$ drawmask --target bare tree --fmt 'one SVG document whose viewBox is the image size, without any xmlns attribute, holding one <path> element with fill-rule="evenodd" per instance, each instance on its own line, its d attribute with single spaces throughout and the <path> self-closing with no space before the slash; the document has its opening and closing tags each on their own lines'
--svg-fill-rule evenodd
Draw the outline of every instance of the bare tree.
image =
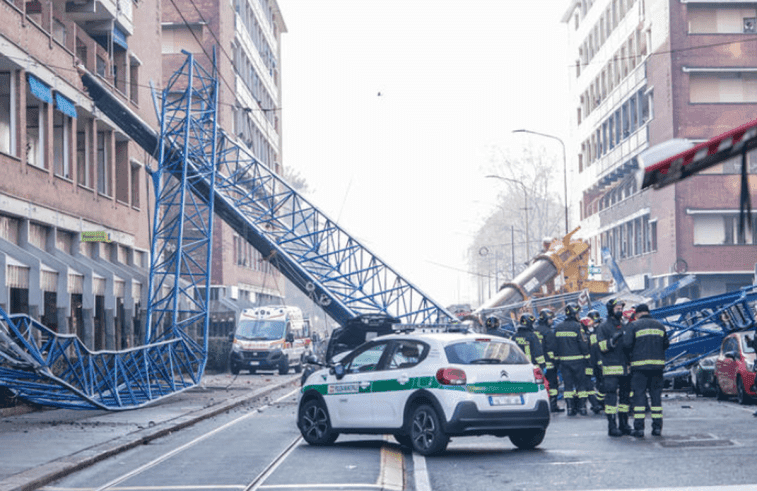
<svg viewBox="0 0 757 491">
<path fill-rule="evenodd" d="M 541 252 L 543 240 L 562 236 L 560 229 L 563 218 L 562 198 L 555 170 L 562 168 L 562 163 L 547 153 L 543 147 L 529 147 L 506 151 L 499 148 L 493 148 L 490 167 L 486 174 L 498 177 L 498 184 L 501 188 L 496 206 L 477 233 L 468 251 L 469 266 L 487 282 L 480 294 L 489 297 L 505 281 L 509 280 L 519 273 L 534 256 Z"/>
</svg>

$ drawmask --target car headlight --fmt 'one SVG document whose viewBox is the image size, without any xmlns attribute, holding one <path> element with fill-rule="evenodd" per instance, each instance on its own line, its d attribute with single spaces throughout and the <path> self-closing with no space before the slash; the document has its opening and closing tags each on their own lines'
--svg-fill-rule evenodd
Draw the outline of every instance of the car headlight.
<svg viewBox="0 0 757 491">
<path fill-rule="evenodd" d="M 755 360 L 745 360 L 745 364 L 748 371 L 754 371 Z"/>
<path fill-rule="evenodd" d="M 231 351 L 236 353 L 241 351 L 241 347 L 236 344 L 232 344 L 231 349 Z"/>
</svg>

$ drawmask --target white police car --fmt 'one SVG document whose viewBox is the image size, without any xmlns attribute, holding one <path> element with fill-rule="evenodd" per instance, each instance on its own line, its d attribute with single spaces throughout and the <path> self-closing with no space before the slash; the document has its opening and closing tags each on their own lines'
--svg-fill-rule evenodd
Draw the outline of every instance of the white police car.
<svg viewBox="0 0 757 491">
<path fill-rule="evenodd" d="M 340 433 L 393 434 L 397 441 L 425 456 L 444 451 L 451 436 L 484 435 L 508 436 L 515 446 L 525 449 L 534 448 L 542 442 L 550 420 L 548 396 L 540 369 L 533 366 L 515 342 L 496 336 L 457 332 L 431 332 L 418 328 L 412 332 L 386 335 L 370 340 L 342 357 L 338 363 L 311 373 L 303 383 L 300 395 L 297 424 L 305 440 L 312 445 L 326 445 L 334 443 Z"/>
</svg>

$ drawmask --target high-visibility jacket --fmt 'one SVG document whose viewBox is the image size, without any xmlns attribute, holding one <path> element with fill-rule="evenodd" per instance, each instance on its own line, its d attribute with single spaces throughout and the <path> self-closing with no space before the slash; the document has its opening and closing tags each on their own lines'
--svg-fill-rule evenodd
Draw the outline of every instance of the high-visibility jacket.
<svg viewBox="0 0 757 491">
<path fill-rule="evenodd" d="M 598 342 L 597 334 L 595 330 L 595 332 L 589 335 L 589 350 L 590 352 L 588 360 L 589 360 L 589 368 L 587 368 L 587 374 L 589 374 L 590 369 L 593 375 L 600 375 L 602 374 L 597 372 L 601 369 L 602 364 L 601 359 L 601 353 L 599 349 Z"/>
<path fill-rule="evenodd" d="M 624 341 L 622 335 L 624 329 L 620 320 L 610 315 L 605 321 L 601 323 L 597 331 L 598 346 L 601 354 L 602 372 L 602 376 L 624 376 L 629 374 L 628 365 L 628 359 L 624 349 Z M 617 333 L 621 333 L 621 337 L 616 339 L 614 345 L 612 340 Z"/>
<path fill-rule="evenodd" d="M 546 369 L 545 358 L 542 351 L 542 346 L 537 336 L 532 329 L 528 329 L 523 327 L 519 327 L 513 339 L 529 358 L 532 364 L 538 365 L 543 372 Z"/>
<path fill-rule="evenodd" d="M 664 325 L 651 317 L 645 315 L 640 317 L 629 325 L 624 334 L 623 343 L 630 354 L 630 370 L 663 370 L 665 363 L 665 351 L 669 345 L 669 339 Z"/>
<path fill-rule="evenodd" d="M 555 368 L 555 337 L 554 330 L 547 324 L 541 321 L 536 324 L 535 333 L 540 340 L 542 345 L 542 349 L 545 359 L 546 369 L 550 370 Z"/>
<path fill-rule="evenodd" d="M 586 362 L 586 357 L 589 353 L 588 341 L 583 334 L 579 321 L 572 318 L 568 318 L 555 327 L 556 348 L 555 351 L 555 357 L 558 362 L 563 363 L 578 362 Z"/>
</svg>

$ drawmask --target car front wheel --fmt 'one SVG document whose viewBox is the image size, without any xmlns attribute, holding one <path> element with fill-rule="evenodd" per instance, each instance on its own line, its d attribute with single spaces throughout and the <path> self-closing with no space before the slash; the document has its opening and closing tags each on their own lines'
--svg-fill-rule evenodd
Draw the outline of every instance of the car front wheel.
<svg viewBox="0 0 757 491">
<path fill-rule="evenodd" d="M 737 376 L 737 400 L 739 404 L 745 405 L 751 403 L 751 398 L 747 392 L 742 380 L 741 376 Z"/>
<path fill-rule="evenodd" d="M 314 399 L 305 403 L 300 413 L 298 424 L 303 437 L 310 445 L 329 445 L 335 442 L 339 434 L 333 431 L 327 411 L 322 402 L 316 399 Z"/>
<path fill-rule="evenodd" d="M 435 409 L 429 405 L 420 405 L 412 412 L 412 416 L 410 430 L 410 437 L 413 449 L 420 454 L 426 456 L 440 453 L 445 450 L 449 441 L 449 437 L 442 430 L 439 417 Z"/>
<path fill-rule="evenodd" d="M 717 378 L 715 378 L 714 381 L 715 386 L 716 390 L 716 397 L 718 401 L 723 401 L 728 399 L 728 397 L 722 390 L 719 383 Z"/>
<path fill-rule="evenodd" d="M 509 438 L 514 445 L 520 449 L 532 449 L 539 445 L 543 440 L 546 433 L 546 429 L 534 429 L 530 430 L 519 430 L 518 432 L 510 434 Z"/>
</svg>

